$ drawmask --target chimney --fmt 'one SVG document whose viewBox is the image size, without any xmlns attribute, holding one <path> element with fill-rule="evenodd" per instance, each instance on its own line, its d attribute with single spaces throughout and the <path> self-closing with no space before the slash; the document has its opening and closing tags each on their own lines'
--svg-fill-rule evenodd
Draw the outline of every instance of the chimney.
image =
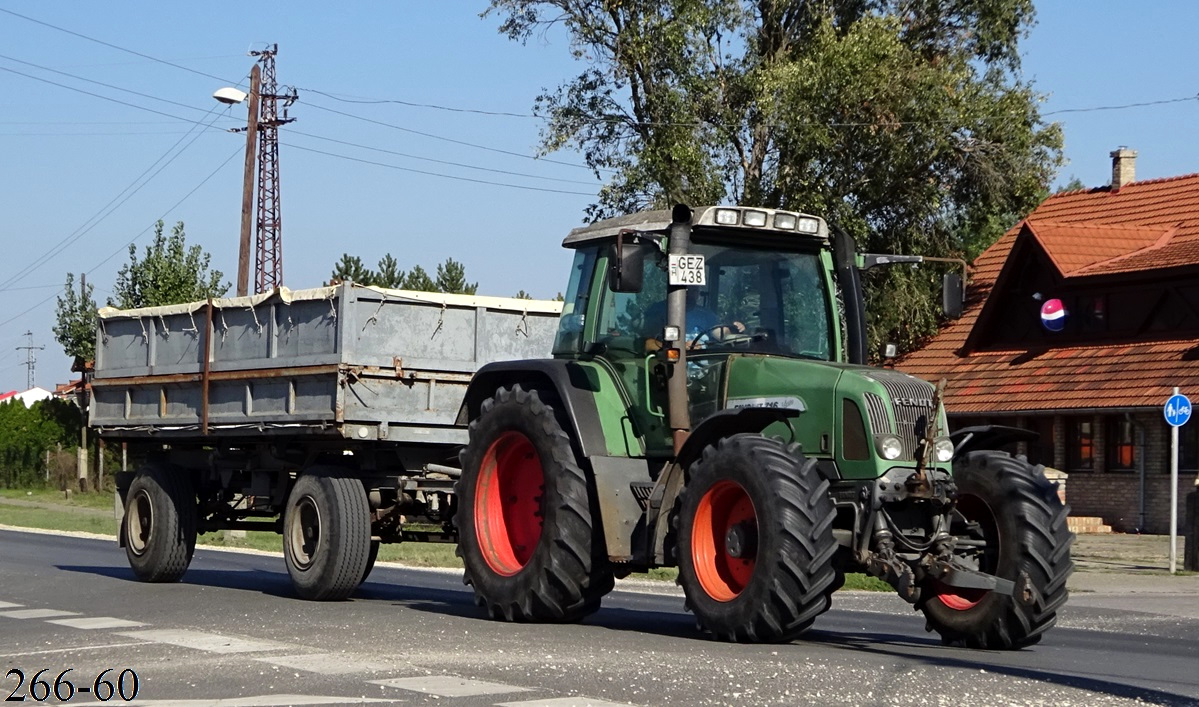
<svg viewBox="0 0 1199 707">
<path fill-rule="evenodd" d="M 1109 154 L 1112 159 L 1112 172 L 1111 191 L 1117 191 L 1123 186 L 1135 180 L 1135 162 L 1138 153 L 1134 150 L 1130 150 L 1126 146 L 1122 146 Z"/>
</svg>

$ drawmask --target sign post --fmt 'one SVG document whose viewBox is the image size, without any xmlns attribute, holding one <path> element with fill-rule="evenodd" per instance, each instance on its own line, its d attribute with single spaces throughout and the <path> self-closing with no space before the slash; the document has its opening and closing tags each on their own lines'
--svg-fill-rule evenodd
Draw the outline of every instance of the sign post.
<svg viewBox="0 0 1199 707">
<path fill-rule="evenodd" d="M 1171 461 L 1170 492 L 1170 547 L 1169 551 L 1170 565 L 1170 571 L 1172 575 L 1176 573 L 1177 559 L 1177 530 L 1178 476 L 1178 429 L 1188 421 L 1191 415 L 1191 402 L 1187 396 L 1180 394 L 1178 387 L 1174 387 L 1173 394 L 1167 401 L 1164 407 L 1164 414 L 1166 421 L 1171 427 Z"/>
</svg>

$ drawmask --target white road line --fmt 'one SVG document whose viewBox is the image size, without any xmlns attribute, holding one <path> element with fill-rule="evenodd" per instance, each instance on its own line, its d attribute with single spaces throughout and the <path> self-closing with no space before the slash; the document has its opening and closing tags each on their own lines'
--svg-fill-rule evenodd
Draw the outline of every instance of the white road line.
<svg viewBox="0 0 1199 707">
<path fill-rule="evenodd" d="M 59 619 L 48 620 L 48 623 L 79 629 L 85 629 L 89 630 L 98 629 L 129 628 L 144 627 L 144 623 L 111 617 L 83 617 L 79 618 Z"/>
<path fill-rule="evenodd" d="M 19 619 L 39 619 L 63 616 L 78 616 L 80 612 L 74 612 L 49 609 L 18 609 L 20 610 L 0 611 L 0 617 L 5 617 Z"/>
<path fill-rule="evenodd" d="M 262 641 L 256 641 L 190 630 L 177 630 L 163 629 L 125 632 L 117 632 L 117 635 L 204 651 L 223 654 L 257 652 L 282 649 L 288 647 L 284 644 Z"/>
<path fill-rule="evenodd" d="M 365 659 L 353 655 L 325 653 L 323 654 L 307 654 L 261 657 L 254 660 L 287 668 L 326 675 L 340 675 L 370 672 L 395 671 L 397 665 Z"/>
<path fill-rule="evenodd" d="M 530 691 L 526 688 L 468 679 L 450 675 L 433 675 L 368 681 L 374 684 L 403 689 L 443 697 L 464 697 Z"/>
<path fill-rule="evenodd" d="M 144 641 L 86 646 L 78 646 L 70 648 L 56 649 L 50 649 L 35 651 L 20 652 L 7 654 L 0 654 L 0 658 L 8 658 L 28 656 L 78 652 L 79 651 L 96 650 L 138 646 L 150 644 Z"/>
<path fill-rule="evenodd" d="M 0 609 L 6 609 L 22 607 L 24 605 L 20 604 L 12 603 L 8 602 L 0 601 Z"/>
<path fill-rule="evenodd" d="M 513 702 L 499 703 L 496 707 L 632 707 L 626 703 L 617 703 L 595 699 L 584 696 L 575 696 Z"/>
<path fill-rule="evenodd" d="M 328 696 L 288 695 L 284 694 L 220 699 L 154 700 L 137 702 L 138 707 L 286 707 L 290 705 L 304 706 L 309 705 L 341 704 L 383 703 L 396 704 L 397 700 L 370 698 L 362 696 Z"/>
</svg>

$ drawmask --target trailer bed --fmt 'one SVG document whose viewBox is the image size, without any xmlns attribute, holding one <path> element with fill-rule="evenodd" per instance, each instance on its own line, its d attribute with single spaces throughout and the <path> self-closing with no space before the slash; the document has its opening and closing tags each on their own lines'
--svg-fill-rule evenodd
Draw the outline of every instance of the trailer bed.
<svg viewBox="0 0 1199 707">
<path fill-rule="evenodd" d="M 210 436 L 263 436 L 465 444 L 466 428 L 455 423 L 470 376 L 483 364 L 495 361 L 546 357 L 551 353 L 561 302 L 392 290 L 348 283 L 293 292 L 284 288 L 269 294 L 132 310 L 100 310 L 89 424 L 105 439 L 160 437 L 164 442 Z"/>
</svg>

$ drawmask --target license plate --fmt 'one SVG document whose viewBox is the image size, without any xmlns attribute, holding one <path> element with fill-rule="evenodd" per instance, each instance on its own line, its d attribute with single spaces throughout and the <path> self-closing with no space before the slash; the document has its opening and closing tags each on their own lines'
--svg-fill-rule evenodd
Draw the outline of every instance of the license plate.
<svg viewBox="0 0 1199 707">
<path fill-rule="evenodd" d="M 705 256 L 701 255 L 683 255 L 673 254 L 668 256 L 669 274 L 669 284 L 673 286 L 706 286 L 706 279 Z"/>
</svg>

